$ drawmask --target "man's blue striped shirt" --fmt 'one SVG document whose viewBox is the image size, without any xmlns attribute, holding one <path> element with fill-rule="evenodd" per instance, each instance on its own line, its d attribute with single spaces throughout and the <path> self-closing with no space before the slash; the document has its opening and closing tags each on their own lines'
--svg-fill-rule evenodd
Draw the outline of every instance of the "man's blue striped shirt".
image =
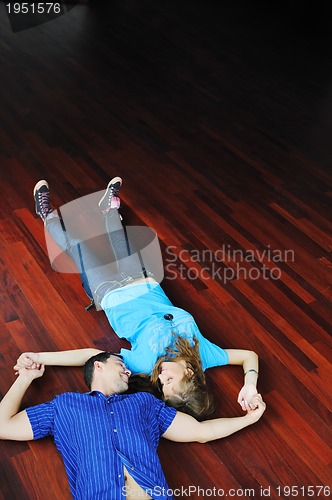
<svg viewBox="0 0 332 500">
<path fill-rule="evenodd" d="M 153 498 L 168 500 L 172 498 L 167 485 L 156 450 L 160 439 L 174 419 L 176 412 L 174 408 L 168 407 L 161 401 L 147 393 L 112 395 L 108 397 L 97 391 L 86 393 L 65 393 L 55 397 L 52 401 L 26 409 L 32 428 L 35 440 L 50 435 L 54 436 L 54 441 L 63 458 L 72 494 L 75 499 L 114 500 L 124 500 L 126 496 L 125 491 L 124 466 L 139 485 Z"/>
</svg>

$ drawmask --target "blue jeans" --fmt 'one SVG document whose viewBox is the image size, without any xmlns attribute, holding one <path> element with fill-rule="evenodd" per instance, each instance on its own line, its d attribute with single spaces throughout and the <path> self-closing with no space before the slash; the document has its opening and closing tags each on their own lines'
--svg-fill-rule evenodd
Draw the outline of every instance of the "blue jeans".
<svg viewBox="0 0 332 500">
<path fill-rule="evenodd" d="M 146 268 L 139 252 L 139 243 L 128 239 L 117 209 L 109 209 L 105 217 L 105 226 L 106 234 L 91 238 L 76 237 L 70 234 L 61 218 L 52 214 L 46 219 L 45 224 L 48 232 L 57 244 L 74 262 L 77 269 L 81 276 L 87 294 L 99 305 L 103 297 L 110 291 L 131 283 L 135 280 L 153 276 Z"/>
</svg>

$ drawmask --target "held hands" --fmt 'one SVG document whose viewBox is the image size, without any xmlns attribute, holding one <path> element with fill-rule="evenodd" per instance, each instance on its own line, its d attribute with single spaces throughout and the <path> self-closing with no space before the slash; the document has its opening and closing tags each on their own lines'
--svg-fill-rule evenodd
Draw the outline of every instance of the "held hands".
<svg viewBox="0 0 332 500">
<path fill-rule="evenodd" d="M 39 367 L 34 369 L 30 368 L 19 368 L 17 373 L 20 379 L 23 379 L 28 381 L 32 381 L 35 379 L 42 377 L 45 371 L 45 366 L 43 365 L 39 365 Z"/>
<path fill-rule="evenodd" d="M 22 353 L 17 360 L 16 365 L 13 367 L 15 371 L 16 369 L 15 375 L 18 375 L 21 369 L 35 370 L 39 370 L 41 366 L 39 362 L 38 363 L 39 357 L 39 353 L 27 352 L 26 353 Z"/>
<path fill-rule="evenodd" d="M 247 417 L 250 418 L 252 424 L 256 422 L 260 419 L 264 412 L 266 408 L 266 405 L 263 400 L 261 395 L 260 394 L 256 394 L 252 399 L 250 403 L 250 404 L 253 408 L 248 410 L 247 413 Z"/>
<path fill-rule="evenodd" d="M 257 390 L 256 385 L 252 383 L 249 383 L 244 385 L 239 393 L 238 398 L 238 402 L 244 411 L 248 411 L 252 409 L 254 409 L 254 404 L 253 406 L 252 400 L 257 394 Z"/>
</svg>

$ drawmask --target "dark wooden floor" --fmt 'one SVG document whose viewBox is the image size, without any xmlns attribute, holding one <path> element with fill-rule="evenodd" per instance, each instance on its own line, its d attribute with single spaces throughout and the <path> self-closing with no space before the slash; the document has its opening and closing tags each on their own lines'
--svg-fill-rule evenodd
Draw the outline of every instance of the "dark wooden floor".
<svg viewBox="0 0 332 500">
<path fill-rule="evenodd" d="M 14 379 L 13 364 L 21 351 L 63 349 L 91 346 L 114 350 L 125 344 L 114 335 L 102 312 L 83 310 L 86 300 L 77 276 L 52 272 L 45 249 L 42 223 L 35 214 L 31 191 L 36 181 L 45 177 L 50 183 L 55 206 L 104 188 L 110 177 L 120 174 L 124 179 L 123 195 L 125 221 L 149 225 L 157 230 L 165 256 L 166 277 L 162 283 L 173 302 L 193 313 L 203 334 L 222 346 L 257 350 L 261 361 L 259 388 L 269 406 L 263 419 L 256 425 L 226 439 L 209 444 L 160 443 L 160 455 L 170 488 L 201 487 L 201 493 L 192 491 L 190 497 L 214 496 L 212 488 L 222 489 L 234 498 L 290 498 L 288 487 L 298 487 L 298 497 L 324 498 L 331 477 L 330 418 L 331 395 L 330 334 L 331 227 L 329 217 L 331 190 L 331 159 L 332 61 L 329 52 L 329 27 L 327 12 L 304 12 L 298 2 L 264 2 L 248 2 L 117 0 L 76 6 L 67 14 L 47 24 L 13 33 L 2 3 L 0 7 L 0 136 L 1 186 L 0 209 L 0 256 L 1 394 L 5 393 Z M 70 499 L 62 462 L 50 439 L 28 444 L 1 442 L 1 499 Z M 210 369 L 207 374 L 218 403 L 217 416 L 241 415 L 236 399 L 243 378 L 238 366 Z M 24 405 L 39 403 L 67 390 L 85 390 L 79 369 L 53 368 L 25 396 Z M 207 251 L 217 257 L 209 260 Z M 178 497 L 186 498 L 186 489 Z"/>
</svg>

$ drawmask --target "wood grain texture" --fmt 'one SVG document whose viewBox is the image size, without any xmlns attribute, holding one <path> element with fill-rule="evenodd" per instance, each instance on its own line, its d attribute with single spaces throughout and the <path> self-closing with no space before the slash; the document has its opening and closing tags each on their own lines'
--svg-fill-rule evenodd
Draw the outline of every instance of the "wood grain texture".
<svg viewBox="0 0 332 500">
<path fill-rule="evenodd" d="M 0 7 L 0 150 L 1 172 L 0 223 L 0 391 L 3 396 L 15 378 L 12 368 L 22 350 L 54 350 L 93 346 L 110 351 L 129 346 L 114 334 L 103 312 L 83 310 L 87 300 L 77 275 L 52 271 L 46 249 L 43 224 L 34 211 L 32 188 L 43 177 L 50 183 L 52 203 L 56 208 L 80 197 L 103 189 L 111 177 L 118 174 L 125 180 L 121 195 L 125 223 L 149 225 L 158 233 L 165 266 L 163 286 L 173 303 L 193 314 L 203 334 L 222 347 L 253 349 L 260 355 L 259 388 L 269 406 L 261 422 L 226 439 L 207 444 L 161 442 L 159 452 L 168 482 L 179 498 L 202 498 L 197 490 L 233 492 L 233 498 L 263 498 L 262 487 L 268 499 L 288 498 L 286 490 L 278 494 L 277 487 L 330 485 L 331 471 L 331 181 L 331 89 L 332 67 L 328 2 L 318 2 L 309 16 L 307 2 L 225 2 L 185 0 L 162 2 L 121 0 L 81 2 L 64 16 L 41 26 L 13 33 L 2 3 Z M 69 489 L 63 465 L 51 439 L 27 443 L 0 442 L 1 499 L 70 499 Z M 47 401 L 60 392 L 85 389 L 79 368 L 53 368 L 31 386 L 23 401 L 23 407 Z M 240 368 L 229 366 L 206 371 L 217 405 L 215 416 L 242 415 L 236 400 L 243 378 Z"/>
</svg>

